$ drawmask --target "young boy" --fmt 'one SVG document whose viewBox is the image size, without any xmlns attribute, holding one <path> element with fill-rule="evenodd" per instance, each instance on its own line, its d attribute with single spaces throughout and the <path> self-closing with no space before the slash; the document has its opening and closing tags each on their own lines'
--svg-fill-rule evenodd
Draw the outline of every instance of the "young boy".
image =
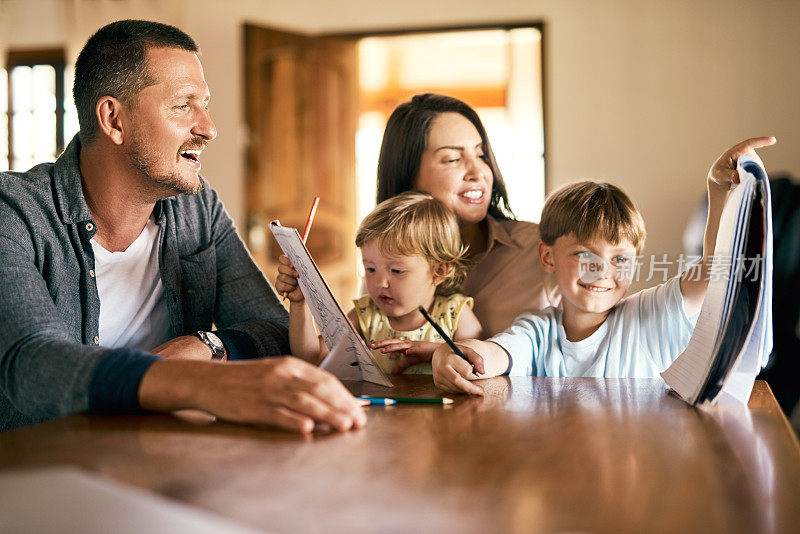
<svg viewBox="0 0 800 534">
<path fill-rule="evenodd" d="M 607 183 L 582 182 L 566 186 L 549 197 L 543 210 L 540 226 L 539 258 L 544 270 L 555 275 L 562 297 L 563 311 L 552 307 L 539 312 L 523 314 L 504 332 L 485 341 L 469 340 L 458 342 L 471 364 L 458 357 L 446 344 L 436 348 L 432 361 L 435 384 L 443 390 L 483 395 L 482 389 L 469 381 L 503 374 L 545 376 L 633 377 L 641 378 L 656 377 L 686 348 L 707 289 L 709 272 L 722 210 L 732 183 L 739 183 L 736 162 L 741 154 L 755 155 L 754 149 L 773 144 L 776 139 L 768 137 L 747 140 L 725 151 L 711 167 L 707 179 L 709 206 L 702 260 L 683 273 L 661 285 L 622 299 L 630 285 L 635 257 L 642 251 L 645 237 L 644 224 L 640 214 L 628 197 L 617 187 Z"/>
</svg>

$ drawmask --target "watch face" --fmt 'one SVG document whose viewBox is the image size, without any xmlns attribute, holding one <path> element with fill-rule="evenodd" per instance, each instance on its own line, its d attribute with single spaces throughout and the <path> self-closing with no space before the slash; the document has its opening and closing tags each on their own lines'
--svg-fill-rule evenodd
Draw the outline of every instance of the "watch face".
<svg viewBox="0 0 800 534">
<path fill-rule="evenodd" d="M 224 345 L 220 339 L 216 334 L 210 332 L 206 332 L 207 339 L 215 348 L 220 350 L 224 350 Z"/>
</svg>

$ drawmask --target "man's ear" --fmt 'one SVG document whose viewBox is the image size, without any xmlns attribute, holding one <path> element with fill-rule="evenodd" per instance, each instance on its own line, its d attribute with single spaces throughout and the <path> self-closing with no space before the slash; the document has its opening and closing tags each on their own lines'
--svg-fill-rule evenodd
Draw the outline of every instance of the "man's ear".
<svg viewBox="0 0 800 534">
<path fill-rule="evenodd" d="M 124 136 L 125 132 L 123 127 L 122 112 L 122 104 L 118 99 L 108 96 L 104 96 L 97 101 L 96 108 L 96 116 L 100 131 L 110 139 L 115 144 L 119 145 L 123 144 Z"/>
<path fill-rule="evenodd" d="M 554 264 L 552 247 L 546 244 L 542 241 L 540 241 L 538 247 L 538 251 L 540 263 L 544 271 L 548 273 L 554 273 L 555 269 Z"/>
</svg>

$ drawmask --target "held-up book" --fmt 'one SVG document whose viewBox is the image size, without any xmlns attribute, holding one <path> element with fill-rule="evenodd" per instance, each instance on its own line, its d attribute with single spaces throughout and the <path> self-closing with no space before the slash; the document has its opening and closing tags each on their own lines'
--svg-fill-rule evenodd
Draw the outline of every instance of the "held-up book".
<svg viewBox="0 0 800 534">
<path fill-rule="evenodd" d="M 296 229 L 281 226 L 279 221 L 271 221 L 269 227 L 285 255 L 289 258 L 299 275 L 298 282 L 317 326 L 330 352 L 320 364 L 320 368 L 327 370 L 342 380 L 363 380 L 388 387 L 392 387 L 392 382 L 378 365 L 364 341 L 347 318 L 321 274 Z"/>
<path fill-rule="evenodd" d="M 669 386 L 689 404 L 715 403 L 723 393 L 729 395 L 742 403 L 748 402 L 756 376 L 767 363 L 772 347 L 772 279 L 773 239 L 770 189 L 767 175 L 760 159 L 742 155 L 737 163 L 740 182 L 730 193 L 723 211 L 718 233 L 707 293 L 691 339 L 686 349 L 661 375 Z"/>
</svg>

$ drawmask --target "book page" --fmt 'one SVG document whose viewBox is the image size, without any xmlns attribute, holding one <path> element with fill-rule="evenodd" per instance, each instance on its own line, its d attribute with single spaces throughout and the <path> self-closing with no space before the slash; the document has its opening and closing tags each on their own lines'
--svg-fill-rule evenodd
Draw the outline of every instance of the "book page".
<svg viewBox="0 0 800 534">
<path fill-rule="evenodd" d="M 351 344 L 345 340 L 334 347 L 320 364 L 319 367 L 333 374 L 341 380 L 349 380 L 356 381 L 361 380 L 361 365 L 357 355 Z"/>
<path fill-rule="evenodd" d="M 694 404 L 702 391 L 714 361 L 717 346 L 725 320 L 730 310 L 733 277 L 731 271 L 734 263 L 731 259 L 734 253 L 736 234 L 742 235 L 738 227 L 741 223 L 740 211 L 746 192 L 752 191 L 753 181 L 752 176 L 749 180 L 743 181 L 730 194 L 722 213 L 711 270 L 712 275 L 693 334 L 685 351 L 661 375 L 668 385 L 688 402 Z M 726 268 L 726 262 L 732 264 Z"/>
<path fill-rule="evenodd" d="M 289 258 L 299 275 L 298 282 L 317 326 L 329 350 L 339 347 L 344 353 L 350 354 L 356 358 L 361 379 L 391 388 L 392 382 L 380 368 L 361 338 L 350 323 L 315 264 L 296 229 L 281 226 L 274 220 L 269 226 L 285 255 Z M 333 373 L 341 379 L 352 380 L 349 374 L 347 379 Z"/>
<path fill-rule="evenodd" d="M 768 363 L 773 344 L 772 329 L 773 256 L 773 243 L 771 193 L 763 168 L 755 162 L 740 162 L 740 165 L 757 179 L 756 185 L 758 205 L 753 208 L 763 214 L 751 223 L 761 225 L 761 240 L 757 248 L 761 251 L 762 257 L 751 265 L 754 273 L 745 273 L 745 276 L 759 275 L 760 297 L 757 303 L 758 309 L 744 346 L 723 386 L 721 393 L 726 393 L 743 403 L 748 402 L 756 377 L 763 367 Z"/>
<path fill-rule="evenodd" d="M 771 214 L 767 176 L 760 161 L 742 155 L 738 162 L 740 184 L 730 193 L 722 214 L 711 272 L 712 276 L 693 335 L 685 351 L 660 375 L 687 402 L 695 404 L 711 394 L 710 402 L 723 391 L 742 402 L 747 402 L 755 377 L 766 362 L 772 345 L 771 323 L 772 243 Z M 756 310 L 748 327 L 743 346 L 726 362 L 730 355 L 730 337 L 725 337 L 726 351 L 721 351 L 722 342 L 728 328 L 737 290 L 744 290 L 739 271 L 745 251 L 745 243 L 750 225 L 764 225 L 760 242 L 753 242 L 746 248 L 760 251 L 763 271 L 757 274 L 759 287 Z M 717 388 L 722 384 L 722 389 L 709 388 L 707 383 L 710 376 L 724 377 L 714 379 Z M 750 216 L 754 204 L 758 209 Z"/>
</svg>

